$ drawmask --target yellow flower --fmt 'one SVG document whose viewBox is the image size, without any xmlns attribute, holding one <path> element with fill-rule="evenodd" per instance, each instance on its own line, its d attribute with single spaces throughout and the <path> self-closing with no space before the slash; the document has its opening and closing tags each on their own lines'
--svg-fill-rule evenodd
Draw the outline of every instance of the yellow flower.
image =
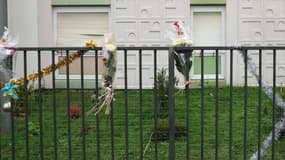
<svg viewBox="0 0 285 160">
<path fill-rule="evenodd" d="M 192 41 L 188 39 L 184 38 L 179 38 L 181 39 L 178 39 L 174 41 L 173 41 L 172 45 L 175 46 L 191 46 L 192 45 Z"/>
<path fill-rule="evenodd" d="M 85 46 L 89 48 L 96 48 L 97 46 L 96 42 L 92 40 L 89 40 L 86 44 Z"/>
</svg>

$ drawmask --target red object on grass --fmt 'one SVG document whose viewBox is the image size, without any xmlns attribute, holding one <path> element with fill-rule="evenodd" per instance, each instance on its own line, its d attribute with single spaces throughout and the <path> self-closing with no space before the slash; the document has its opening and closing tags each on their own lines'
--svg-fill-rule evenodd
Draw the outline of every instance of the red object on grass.
<svg viewBox="0 0 285 160">
<path fill-rule="evenodd" d="M 80 116 L 80 106 L 76 104 L 72 104 L 69 108 L 69 114 L 71 118 L 79 118 Z"/>
</svg>

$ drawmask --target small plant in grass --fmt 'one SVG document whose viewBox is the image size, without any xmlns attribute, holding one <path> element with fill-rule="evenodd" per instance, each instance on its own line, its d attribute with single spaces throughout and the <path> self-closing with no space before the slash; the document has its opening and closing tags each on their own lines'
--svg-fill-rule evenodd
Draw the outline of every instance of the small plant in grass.
<svg viewBox="0 0 285 160">
<path fill-rule="evenodd" d="M 28 130 L 30 135 L 39 135 L 40 133 L 39 126 L 36 125 L 32 122 L 28 122 Z"/>
<path fill-rule="evenodd" d="M 158 94 L 158 99 L 159 107 L 157 112 L 159 120 L 159 124 L 157 128 L 153 128 L 148 142 L 144 150 L 144 156 L 146 152 L 151 142 L 151 141 L 158 140 L 164 140 L 168 139 L 169 135 L 168 130 L 169 126 L 167 122 L 168 112 L 168 103 L 169 83 L 169 77 L 167 74 L 167 69 L 163 68 L 157 73 L 157 76 L 156 83 Z M 174 85 L 177 86 L 179 81 L 178 80 L 175 76 L 174 78 Z M 179 128 L 178 130 L 180 131 L 181 129 Z"/>
<path fill-rule="evenodd" d="M 166 120 L 160 120 L 158 121 L 156 131 L 154 127 L 153 128 L 153 132 L 154 134 L 152 136 L 152 141 L 164 141 L 169 139 L 169 124 L 168 120 L 164 119 Z M 175 125 L 175 139 L 179 138 L 180 137 L 186 137 L 187 133 L 187 131 L 186 122 L 176 122 Z"/>
<path fill-rule="evenodd" d="M 157 85 L 158 93 L 158 101 L 159 105 L 158 114 L 159 118 L 167 118 L 168 116 L 168 101 L 169 83 L 169 78 L 167 74 L 167 70 L 164 68 L 162 68 L 157 74 L 156 87 Z M 175 86 L 177 85 L 179 81 L 178 80 L 175 76 L 174 79 Z"/>
<path fill-rule="evenodd" d="M 20 85 L 16 90 L 17 96 L 19 97 L 17 101 L 13 100 L 15 105 L 14 110 L 15 115 L 22 116 L 24 116 L 29 113 L 25 113 L 25 95 L 27 94 L 29 99 L 28 101 L 34 100 L 35 96 L 34 93 L 34 89 L 32 85 L 30 85 L 27 87 L 27 91 L 25 92 L 24 86 Z M 31 98 L 33 99 L 30 99 Z"/>
</svg>

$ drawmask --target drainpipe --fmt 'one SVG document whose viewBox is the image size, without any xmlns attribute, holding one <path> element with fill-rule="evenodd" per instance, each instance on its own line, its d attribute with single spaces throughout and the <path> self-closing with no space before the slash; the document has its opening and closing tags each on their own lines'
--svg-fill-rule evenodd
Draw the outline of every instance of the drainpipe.
<svg viewBox="0 0 285 160">
<path fill-rule="evenodd" d="M 7 102 L 8 102 L 8 100 L 7 98 L 2 96 L 2 92 L 0 95 L 0 109 L 1 115 L 0 113 L 1 119 L 1 124 L 0 133 L 6 133 L 11 131 L 11 114 L 12 113 L 3 111 L 3 104 Z M 0 0 L 0 34 L 1 36 L 4 31 L 4 26 L 7 26 L 7 0 Z M 4 71 L 5 70 L 0 70 L 0 81 L 3 82 L 8 82 L 10 78 L 9 74 Z M 1 64 L 0 63 L 0 68 L 4 67 Z"/>
<path fill-rule="evenodd" d="M 7 26 L 7 0 L 0 0 L 0 14 L 1 12 L 0 17 L 0 30 L 1 36 L 4 31 L 4 26 Z"/>
</svg>

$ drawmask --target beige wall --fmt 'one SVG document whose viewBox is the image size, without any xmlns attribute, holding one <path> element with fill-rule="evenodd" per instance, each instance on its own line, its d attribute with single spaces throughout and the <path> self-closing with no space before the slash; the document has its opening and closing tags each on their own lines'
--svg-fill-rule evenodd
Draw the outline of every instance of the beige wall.
<svg viewBox="0 0 285 160">
<path fill-rule="evenodd" d="M 52 10 L 50 0 L 45 0 L 41 1 L 37 0 L 8 0 L 8 26 L 12 34 L 18 36 L 18 47 L 38 47 L 51 46 L 53 45 L 52 16 Z M 23 54 L 19 51 L 14 58 L 14 63 L 13 70 L 15 73 L 13 78 L 18 78 L 23 76 Z M 28 52 L 27 62 L 28 66 L 28 74 L 34 73 L 38 71 L 37 57 L 35 52 Z M 42 60 L 41 65 L 45 66 L 49 65 L 50 61 L 50 54 L 42 54 Z M 45 87 L 49 87 L 50 78 L 46 77 L 44 81 Z"/>
<path fill-rule="evenodd" d="M 225 41 L 227 46 L 236 46 L 240 45 L 238 41 L 238 0 L 227 0 L 226 3 L 226 9 L 225 20 L 226 18 L 225 29 L 226 34 Z M 230 55 L 228 52 L 225 56 L 225 79 L 228 85 L 230 82 Z M 238 55 L 235 51 L 235 54 L 233 54 L 233 70 L 238 69 L 236 68 L 237 64 L 237 59 Z M 238 80 L 238 76 L 237 72 L 233 72 L 233 82 L 236 86 L 237 85 L 240 83 L 236 80 Z"/>
<path fill-rule="evenodd" d="M 13 34 L 17 35 L 19 38 L 19 47 L 24 46 L 28 46 L 32 47 L 33 46 L 37 47 L 44 46 L 49 46 L 53 45 L 52 26 L 52 8 L 49 0 L 37 1 L 39 0 L 8 0 L 8 25 Z"/>
<path fill-rule="evenodd" d="M 112 15 L 112 29 L 115 34 L 119 45 L 128 46 L 166 46 L 170 44 L 171 40 L 165 37 L 165 34 L 169 31 L 171 26 L 174 21 L 182 21 L 187 25 L 189 25 L 190 18 L 190 12 L 188 0 L 175 0 L 171 1 L 167 0 L 140 0 L 118 1 L 113 0 L 111 9 Z M 128 88 L 138 88 L 139 74 L 139 57 L 137 51 L 128 51 L 128 74 L 130 78 L 128 80 Z M 142 79 L 143 87 L 148 88 L 153 88 L 153 51 L 143 51 L 142 56 L 143 62 L 142 71 L 143 77 Z M 123 62 L 124 58 L 122 53 L 118 53 L 118 64 L 116 86 L 119 87 L 124 87 L 124 66 Z M 166 51 L 158 51 L 158 68 L 168 68 L 168 57 Z M 176 76 L 181 79 L 181 84 L 183 84 L 182 76 L 177 71 Z"/>
<path fill-rule="evenodd" d="M 19 38 L 19 42 L 18 46 L 37 46 L 38 44 L 38 23 L 37 19 L 38 15 L 37 10 L 37 0 L 24 0 L 26 1 L 20 0 L 9 0 L 8 3 L 8 25 L 10 29 L 13 34 L 18 36 Z"/>
<path fill-rule="evenodd" d="M 272 45 L 277 46 L 285 46 L 285 0 L 277 0 L 271 1 L 267 0 L 249 1 L 227 0 L 227 45 L 232 45 L 255 46 L 261 45 L 270 46 Z M 272 51 L 263 51 L 262 68 L 263 80 L 265 80 L 268 84 L 272 84 L 272 62 Z M 234 75 L 234 81 L 236 85 L 243 85 L 244 81 L 244 64 L 243 59 L 239 54 L 235 54 L 234 59 L 235 70 Z M 284 84 L 285 82 L 285 66 L 284 59 L 285 57 L 283 51 L 279 51 L 277 54 L 277 85 Z M 248 53 L 253 59 L 254 63 L 258 66 L 258 51 L 252 51 Z M 257 85 L 256 79 L 253 75 L 249 73 L 248 76 L 248 85 Z M 225 66 L 229 66 L 229 58 L 227 61 L 228 64 Z"/>
<path fill-rule="evenodd" d="M 52 8 L 50 0 L 38 0 L 38 20 L 37 18 L 38 24 L 38 46 L 43 47 L 52 46 L 54 45 L 53 38 L 53 31 L 52 12 Z"/>
</svg>

